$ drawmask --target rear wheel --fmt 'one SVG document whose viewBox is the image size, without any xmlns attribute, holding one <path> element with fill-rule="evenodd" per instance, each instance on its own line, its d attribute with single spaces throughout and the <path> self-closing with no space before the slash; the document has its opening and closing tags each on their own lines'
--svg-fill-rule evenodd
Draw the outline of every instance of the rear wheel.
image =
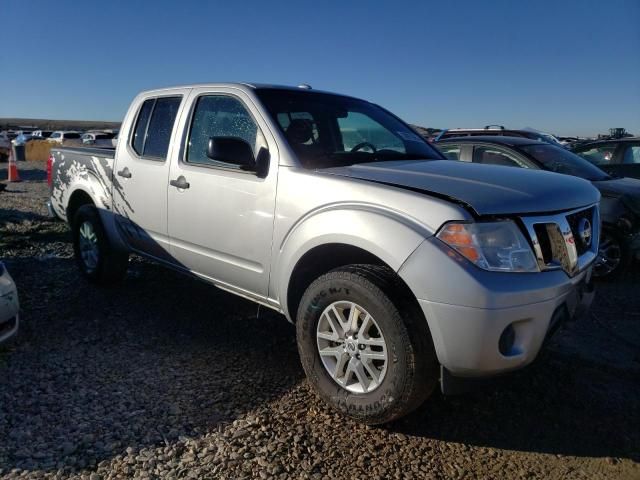
<svg viewBox="0 0 640 480">
<path fill-rule="evenodd" d="M 361 422 L 371 424 L 385 423 L 405 415 L 423 403 L 436 386 L 438 378 L 438 364 L 426 322 L 414 299 L 403 290 L 394 272 L 384 267 L 369 265 L 352 265 L 335 270 L 320 277 L 310 285 L 303 296 L 298 312 L 297 329 L 298 346 L 304 369 L 313 387 L 326 402 L 343 413 Z"/>
<path fill-rule="evenodd" d="M 93 205 L 84 205 L 77 210 L 72 223 L 73 243 L 76 262 L 82 274 L 91 282 L 102 285 L 110 285 L 121 281 L 126 274 L 128 259 L 128 254 L 113 249 L 104 230 L 98 211 Z"/>
</svg>

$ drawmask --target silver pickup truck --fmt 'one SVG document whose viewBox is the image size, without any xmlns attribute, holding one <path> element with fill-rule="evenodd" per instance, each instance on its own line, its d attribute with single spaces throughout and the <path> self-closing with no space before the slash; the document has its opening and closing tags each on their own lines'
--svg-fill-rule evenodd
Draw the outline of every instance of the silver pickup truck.
<svg viewBox="0 0 640 480">
<path fill-rule="evenodd" d="M 362 422 L 381 423 L 400 417 L 420 405 L 440 382 L 444 392 L 457 389 L 460 379 L 489 376 L 521 368 L 533 361 L 550 331 L 588 305 L 592 299 L 591 270 L 599 242 L 599 192 L 585 180 L 553 173 L 449 161 L 397 117 L 369 101 L 302 88 L 244 84 L 203 84 L 143 92 L 135 98 L 123 122 L 117 150 L 56 148 L 50 158 L 51 210 L 71 225 L 77 262 L 82 273 L 95 284 L 110 284 L 125 277 L 129 252 L 135 252 L 275 310 L 295 324 L 302 365 L 311 384 L 328 404 Z"/>
</svg>

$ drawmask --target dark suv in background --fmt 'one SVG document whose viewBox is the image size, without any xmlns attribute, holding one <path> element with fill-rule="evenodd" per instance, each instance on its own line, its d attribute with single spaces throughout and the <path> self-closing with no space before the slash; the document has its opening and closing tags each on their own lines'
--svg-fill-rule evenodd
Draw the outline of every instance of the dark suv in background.
<svg viewBox="0 0 640 480">
<path fill-rule="evenodd" d="M 640 256 L 640 180 L 612 176 L 575 154 L 563 148 L 551 144 L 520 137 L 494 136 L 469 136 L 451 138 L 440 141 L 434 144 L 448 159 L 476 163 L 545 170 L 580 177 L 592 182 L 602 195 L 600 207 L 603 226 L 599 251 L 594 270 L 594 274 L 601 277 L 618 275 L 631 263 L 634 257 Z"/>
<path fill-rule="evenodd" d="M 508 129 L 501 125 L 488 125 L 481 129 L 463 129 L 459 128 L 453 129 L 445 129 L 434 139 L 435 143 L 441 140 L 457 137 L 484 136 L 490 135 L 495 136 L 521 137 L 544 142 L 564 148 L 567 146 L 560 142 L 557 138 L 550 134 L 534 130 L 524 129 Z"/>
<path fill-rule="evenodd" d="M 606 140 L 584 143 L 572 149 L 572 151 L 607 172 L 616 176 L 622 176 L 640 179 L 640 137 L 639 137 Z"/>
</svg>

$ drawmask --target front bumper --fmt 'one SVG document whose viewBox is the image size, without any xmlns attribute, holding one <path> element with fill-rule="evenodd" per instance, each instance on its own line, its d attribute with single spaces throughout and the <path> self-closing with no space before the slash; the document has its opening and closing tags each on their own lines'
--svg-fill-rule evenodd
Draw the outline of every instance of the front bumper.
<svg viewBox="0 0 640 480">
<path fill-rule="evenodd" d="M 403 265 L 399 273 L 415 294 L 427 320 L 439 362 L 450 375 L 457 377 L 478 377 L 489 376 L 521 368 L 534 360 L 547 337 L 561 321 L 581 314 L 588 310 L 594 295 L 591 279 L 591 265 L 571 278 L 560 270 L 535 273 L 505 273 L 484 271 L 472 265 L 432 238 L 424 242 Z M 511 343 L 500 343 L 507 328 L 511 329 Z"/>
</svg>

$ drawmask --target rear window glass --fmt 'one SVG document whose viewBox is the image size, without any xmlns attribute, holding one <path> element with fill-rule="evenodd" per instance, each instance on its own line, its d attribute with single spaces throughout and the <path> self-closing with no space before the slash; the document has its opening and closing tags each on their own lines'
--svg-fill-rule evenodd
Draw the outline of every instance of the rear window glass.
<svg viewBox="0 0 640 480">
<path fill-rule="evenodd" d="M 156 99 L 149 99 L 144 102 L 139 112 L 132 141 L 132 146 L 135 152 L 142 155 L 147 126 L 152 109 Z"/>
<path fill-rule="evenodd" d="M 143 149 L 143 156 L 148 157 L 152 157 L 165 160 L 167 154 L 173 127 L 181 100 L 181 97 L 163 97 L 157 99 L 148 125 L 147 134 Z"/>
</svg>

